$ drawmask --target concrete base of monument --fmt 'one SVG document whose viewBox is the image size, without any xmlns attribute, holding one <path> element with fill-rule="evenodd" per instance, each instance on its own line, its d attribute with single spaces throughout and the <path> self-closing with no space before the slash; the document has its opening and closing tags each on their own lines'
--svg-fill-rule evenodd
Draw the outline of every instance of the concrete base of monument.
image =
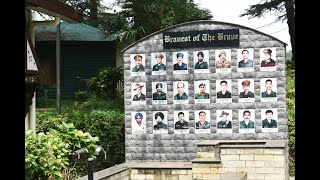
<svg viewBox="0 0 320 180">
<path fill-rule="evenodd" d="M 288 146 L 286 140 L 207 140 L 197 143 L 197 153 L 196 158 L 189 162 L 173 162 L 169 161 L 163 162 L 129 162 L 117 165 L 113 167 L 94 173 L 94 179 L 112 180 L 116 179 L 125 180 L 145 180 L 166 179 L 189 180 L 219 179 L 220 180 L 226 179 L 231 180 L 241 180 L 260 179 L 265 180 L 269 179 L 280 180 L 289 180 L 288 161 Z M 86 179 L 86 176 L 78 179 L 78 180 L 82 180 Z"/>
</svg>

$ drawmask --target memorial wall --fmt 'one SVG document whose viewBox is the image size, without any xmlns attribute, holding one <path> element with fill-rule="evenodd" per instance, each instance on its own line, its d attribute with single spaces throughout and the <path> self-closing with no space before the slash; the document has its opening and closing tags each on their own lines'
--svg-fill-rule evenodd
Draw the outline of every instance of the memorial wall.
<svg viewBox="0 0 320 180">
<path fill-rule="evenodd" d="M 196 143 L 203 140 L 273 140 L 288 139 L 288 133 L 286 96 L 285 43 L 269 35 L 244 26 L 230 23 L 204 20 L 185 23 L 161 30 L 143 38 L 130 45 L 122 51 L 124 60 L 125 122 L 125 149 L 126 161 L 189 161 L 196 157 Z"/>
</svg>

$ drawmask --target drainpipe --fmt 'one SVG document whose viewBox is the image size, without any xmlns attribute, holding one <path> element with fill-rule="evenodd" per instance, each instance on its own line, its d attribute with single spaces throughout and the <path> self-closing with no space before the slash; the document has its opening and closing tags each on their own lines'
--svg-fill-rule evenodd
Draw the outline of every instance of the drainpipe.
<svg viewBox="0 0 320 180">
<path fill-rule="evenodd" d="M 29 29 L 29 34 L 33 45 L 35 48 L 35 27 L 38 26 L 57 26 L 60 22 L 60 17 L 54 17 L 54 20 L 52 21 L 32 21 L 32 14 L 30 10 L 28 13 L 29 17 L 28 21 Z M 33 129 L 34 131 L 34 135 L 36 132 L 36 102 L 35 97 L 36 99 L 36 93 L 34 93 L 34 96 L 32 100 L 32 104 L 30 105 L 30 109 L 27 115 L 27 116 L 29 119 L 28 127 L 25 128 Z"/>
</svg>

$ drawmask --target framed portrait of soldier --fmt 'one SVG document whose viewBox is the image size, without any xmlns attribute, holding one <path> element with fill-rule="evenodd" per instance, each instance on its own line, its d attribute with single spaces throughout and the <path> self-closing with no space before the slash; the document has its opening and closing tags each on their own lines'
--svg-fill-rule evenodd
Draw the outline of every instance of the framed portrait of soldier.
<svg viewBox="0 0 320 180">
<path fill-rule="evenodd" d="M 254 87 L 254 79 L 238 79 L 238 90 L 239 102 L 255 102 Z"/>
<path fill-rule="evenodd" d="M 131 82 L 132 101 L 132 105 L 145 105 L 146 103 L 146 83 L 144 82 L 133 82 L 132 84 Z"/>
<path fill-rule="evenodd" d="M 222 49 L 220 50 L 215 50 L 215 63 L 216 73 L 227 72 L 231 72 L 231 49 Z"/>
<path fill-rule="evenodd" d="M 188 134 L 189 132 L 189 111 L 181 110 L 182 111 L 178 110 L 180 111 L 174 111 L 174 133 L 177 134 Z"/>
<path fill-rule="evenodd" d="M 255 133 L 255 113 L 254 109 L 240 109 L 238 114 L 239 116 L 239 133 Z"/>
<path fill-rule="evenodd" d="M 230 109 L 224 109 L 222 110 L 216 110 L 217 129 L 217 133 L 232 133 L 232 110 Z"/>
<path fill-rule="evenodd" d="M 273 102 L 277 101 L 277 79 L 275 78 L 261 78 L 260 81 L 261 98 L 261 102 Z"/>
<path fill-rule="evenodd" d="M 152 82 L 152 103 L 155 104 L 167 104 L 167 82 Z"/>
<path fill-rule="evenodd" d="M 177 52 L 173 52 L 172 55 L 173 70 L 173 74 L 188 74 L 188 60 L 189 62 L 188 52 L 186 51 L 181 51 Z"/>
<path fill-rule="evenodd" d="M 138 76 L 145 75 L 145 54 L 130 54 L 131 70 L 131 76 Z"/>
<path fill-rule="evenodd" d="M 237 67 L 238 72 L 253 72 L 254 70 L 254 61 L 253 57 L 254 57 L 253 49 L 252 48 L 248 48 L 246 49 L 237 49 L 237 58 L 238 62 Z"/>
<path fill-rule="evenodd" d="M 168 132 L 168 126 L 167 111 L 153 111 L 153 116 L 152 114 L 153 120 L 153 133 L 156 134 L 167 134 Z"/>
<path fill-rule="evenodd" d="M 131 113 L 132 130 L 132 134 L 142 134 L 140 133 L 145 134 L 146 132 L 146 111 L 135 111 Z"/>
<path fill-rule="evenodd" d="M 194 73 L 209 73 L 209 50 L 202 50 L 198 51 L 193 51 L 194 70 Z"/>
<path fill-rule="evenodd" d="M 151 53 L 151 61 L 152 71 L 152 75 L 166 75 L 166 53 L 164 52 L 158 52 L 154 53 Z"/>
<path fill-rule="evenodd" d="M 201 80 L 197 81 L 194 81 L 194 90 L 195 94 L 194 95 L 194 99 L 195 103 L 210 103 L 210 84 L 209 80 Z"/>
<path fill-rule="evenodd" d="M 195 120 L 195 133 L 210 133 L 211 131 L 210 114 L 210 110 L 195 110 L 194 114 Z"/>
<path fill-rule="evenodd" d="M 174 92 L 173 100 L 173 104 L 188 104 L 189 100 L 188 89 L 188 81 L 173 81 L 173 94 Z"/>
<path fill-rule="evenodd" d="M 278 116 L 277 109 L 275 108 L 269 108 L 265 109 L 261 109 L 261 120 L 262 132 L 278 132 Z"/>
<path fill-rule="evenodd" d="M 231 79 L 224 79 L 222 80 L 216 80 L 216 102 L 227 103 L 231 103 L 232 101 L 232 94 L 231 87 L 232 87 L 231 83 Z"/>
<path fill-rule="evenodd" d="M 260 71 L 276 71 L 277 64 L 276 55 L 276 48 L 272 48 L 266 47 L 268 48 L 261 48 L 260 51 Z"/>
</svg>

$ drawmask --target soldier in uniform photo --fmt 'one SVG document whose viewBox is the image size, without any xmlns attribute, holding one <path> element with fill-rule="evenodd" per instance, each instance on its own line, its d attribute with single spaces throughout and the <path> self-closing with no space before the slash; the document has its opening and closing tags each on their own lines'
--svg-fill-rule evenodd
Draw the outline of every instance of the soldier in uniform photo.
<svg viewBox="0 0 320 180">
<path fill-rule="evenodd" d="M 249 51 L 245 49 L 243 50 L 242 51 L 242 58 L 243 58 L 240 62 L 239 60 L 238 66 L 239 68 L 248 67 L 253 67 L 253 60 L 250 60 L 249 57 Z"/>
<path fill-rule="evenodd" d="M 243 92 L 240 92 L 239 97 L 240 98 L 254 98 L 254 92 L 253 94 L 250 90 L 250 82 L 249 80 L 246 80 L 242 81 Z"/>
<path fill-rule="evenodd" d="M 144 72 L 145 70 L 145 69 L 142 63 L 142 56 L 140 55 L 135 55 L 134 58 L 135 62 L 135 66 L 132 68 L 132 72 Z"/>
<path fill-rule="evenodd" d="M 183 112 L 179 112 L 178 115 L 179 122 L 178 120 L 175 124 L 175 129 L 188 129 L 189 127 L 189 126 L 188 122 L 184 120 L 184 114 Z"/>
<path fill-rule="evenodd" d="M 232 128 L 232 122 L 227 119 L 227 117 L 229 114 L 228 112 L 222 111 L 220 117 L 222 118 L 219 122 L 218 120 L 217 127 L 218 128 L 220 129 L 225 128 Z"/>
<path fill-rule="evenodd" d="M 271 67 L 275 66 L 275 59 L 274 61 L 271 57 L 272 50 L 270 49 L 264 49 L 263 52 L 264 56 L 265 54 L 265 58 L 261 63 L 261 67 Z"/>
<path fill-rule="evenodd" d="M 135 89 L 132 90 L 136 91 L 136 93 L 133 98 L 133 101 L 137 101 L 146 100 L 146 98 L 145 94 L 142 93 L 142 89 L 143 85 L 140 85 L 138 82 L 135 86 Z"/>
<path fill-rule="evenodd" d="M 163 54 L 159 53 L 157 53 L 155 58 L 157 59 L 157 64 L 154 65 L 152 71 L 164 71 L 166 70 L 166 66 L 165 63 L 164 65 L 162 61 L 164 57 Z"/>
<path fill-rule="evenodd" d="M 204 119 L 206 119 L 206 113 L 204 111 L 200 111 L 199 114 L 199 120 L 200 121 L 196 122 L 196 129 L 209 129 L 210 127 L 210 123 Z"/>
<path fill-rule="evenodd" d="M 166 93 L 162 91 L 163 85 L 161 83 L 157 83 L 156 86 L 156 91 L 157 92 L 153 93 L 153 100 L 166 100 Z"/>
<path fill-rule="evenodd" d="M 277 128 L 277 121 L 273 119 L 272 120 L 273 115 L 273 111 L 269 109 L 269 111 L 268 109 L 265 113 L 266 115 L 266 119 L 262 120 L 262 128 Z"/>
<path fill-rule="evenodd" d="M 198 51 L 197 58 L 198 58 L 198 62 L 196 63 L 194 68 L 197 69 L 208 69 L 208 63 L 204 61 L 203 62 L 204 57 L 204 53 L 200 51 L 199 53 Z"/>
<path fill-rule="evenodd" d="M 178 93 L 174 96 L 174 100 L 187 100 L 188 98 L 188 96 L 184 91 L 185 86 L 183 82 L 179 82 L 178 84 L 177 82 L 177 89 Z"/>
<path fill-rule="evenodd" d="M 177 56 L 177 61 L 179 61 L 175 64 L 174 65 L 174 70 L 187 70 L 187 64 L 183 62 L 184 54 L 179 52 L 176 56 Z"/>
<path fill-rule="evenodd" d="M 154 117 L 156 122 L 157 122 L 154 126 L 154 130 L 165 129 L 167 129 L 167 124 L 165 124 L 162 122 L 164 118 L 164 114 L 161 112 L 157 112 Z"/>
<path fill-rule="evenodd" d="M 245 118 L 241 121 L 240 122 L 240 128 L 254 128 L 254 121 L 250 120 L 251 116 L 251 112 L 247 110 L 246 109 L 243 113 L 243 118 Z"/>
<path fill-rule="evenodd" d="M 205 92 L 206 90 L 206 84 L 204 83 L 200 83 L 199 87 L 199 91 L 201 92 L 195 94 L 195 99 L 209 99 L 209 94 Z"/>
<path fill-rule="evenodd" d="M 224 68 L 231 68 L 231 62 L 226 59 L 226 53 L 225 51 L 221 51 L 220 50 L 219 55 L 220 60 L 216 62 L 216 67 L 217 69 Z"/>
<path fill-rule="evenodd" d="M 272 90 L 272 85 L 273 87 L 272 81 L 271 79 L 267 79 L 265 82 L 265 85 L 266 91 L 262 92 L 262 96 L 263 98 L 268 97 L 275 97 L 277 96 L 276 92 Z"/>
<path fill-rule="evenodd" d="M 228 85 L 227 81 L 223 80 L 220 82 L 220 86 L 221 90 L 217 92 L 217 98 L 231 98 L 231 92 L 227 90 Z"/>
</svg>

